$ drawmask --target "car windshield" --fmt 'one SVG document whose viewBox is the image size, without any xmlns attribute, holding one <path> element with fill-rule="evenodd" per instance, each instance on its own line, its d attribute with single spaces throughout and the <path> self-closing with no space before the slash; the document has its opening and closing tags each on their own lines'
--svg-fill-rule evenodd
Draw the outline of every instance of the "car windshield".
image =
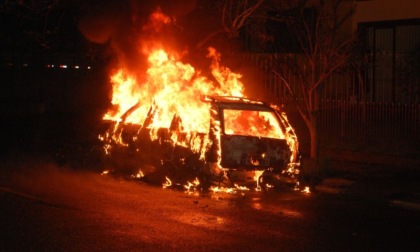
<svg viewBox="0 0 420 252">
<path fill-rule="evenodd" d="M 223 109 L 224 125 L 224 130 L 225 134 L 230 135 L 238 135 L 251 136 L 271 138 L 284 139 L 285 137 L 274 112 L 270 111 L 242 110 L 230 109 Z"/>
</svg>

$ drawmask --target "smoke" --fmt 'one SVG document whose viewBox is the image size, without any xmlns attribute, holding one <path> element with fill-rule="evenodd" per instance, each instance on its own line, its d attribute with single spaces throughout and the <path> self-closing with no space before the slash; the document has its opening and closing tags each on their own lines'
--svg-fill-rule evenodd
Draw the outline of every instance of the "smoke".
<svg viewBox="0 0 420 252">
<path fill-rule="evenodd" d="M 246 73 L 247 82 L 251 87 L 254 98 L 259 98 L 264 95 L 259 94 L 261 87 L 251 83 L 258 83 L 257 75 L 248 62 L 231 56 L 231 52 L 238 50 L 237 41 L 228 40 L 222 36 L 214 38 L 209 42 L 204 44 L 202 48 L 195 47 L 209 35 L 222 28 L 220 17 L 215 9 L 208 6 L 204 6 L 198 0 L 155 0 L 151 1 L 131 0 L 116 1 L 112 0 L 94 0 L 82 5 L 82 17 L 79 24 L 79 29 L 90 42 L 101 44 L 110 49 L 107 57 L 110 61 L 108 66 L 114 69 L 125 68 L 134 75 L 139 83 L 144 83 L 146 76 L 145 72 L 148 66 L 145 51 L 150 51 L 151 47 L 160 47 L 171 53 L 175 52 L 182 54 L 183 60 L 201 71 L 203 75 L 211 77 L 209 66 L 210 60 L 205 57 L 209 45 L 222 53 L 223 64 L 229 67 L 235 72 Z"/>
<path fill-rule="evenodd" d="M 179 43 L 177 37 L 182 37 L 182 28 L 177 24 L 177 20 L 186 15 L 196 8 L 196 0 L 170 1 L 144 1 L 136 0 L 114 1 L 97 1 L 90 1 L 82 6 L 82 16 L 79 23 L 79 28 L 83 35 L 91 42 L 108 46 L 120 67 L 132 68 L 137 70 L 144 67 L 145 61 L 142 51 L 146 47 L 150 47 L 152 43 L 156 43 L 159 41 L 165 41 L 165 45 L 172 47 L 174 51 L 179 49 Z M 161 17 L 158 17 L 156 13 L 160 13 Z"/>
</svg>

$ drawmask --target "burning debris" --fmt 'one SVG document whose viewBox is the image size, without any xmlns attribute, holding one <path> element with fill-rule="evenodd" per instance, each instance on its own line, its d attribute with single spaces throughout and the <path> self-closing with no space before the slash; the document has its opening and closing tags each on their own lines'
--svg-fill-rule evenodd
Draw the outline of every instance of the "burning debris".
<svg viewBox="0 0 420 252">
<path fill-rule="evenodd" d="M 213 48 L 209 48 L 207 57 L 211 60 L 210 67 L 212 78 L 207 78 L 192 66 L 181 61 L 182 57 L 175 53 L 169 53 L 161 46 L 153 45 L 141 49 L 147 57 L 148 67 L 144 78 L 138 79 L 139 74 L 122 66 L 111 74 L 112 90 L 112 106 L 104 116 L 104 130 L 99 137 L 103 144 L 103 150 L 106 155 L 108 168 L 115 173 L 128 174 L 131 178 L 154 182 L 166 188 L 182 185 L 183 190 L 208 189 L 215 191 L 238 191 L 249 190 L 250 185 L 255 186 L 257 190 L 274 187 L 280 181 L 284 184 L 295 186 L 299 172 L 300 161 L 298 141 L 293 129 L 290 125 L 285 113 L 278 108 L 259 101 L 246 98 L 240 74 L 235 73 L 220 64 L 220 54 Z M 154 21 L 164 20 L 161 13 L 150 17 L 160 17 Z"/>
</svg>

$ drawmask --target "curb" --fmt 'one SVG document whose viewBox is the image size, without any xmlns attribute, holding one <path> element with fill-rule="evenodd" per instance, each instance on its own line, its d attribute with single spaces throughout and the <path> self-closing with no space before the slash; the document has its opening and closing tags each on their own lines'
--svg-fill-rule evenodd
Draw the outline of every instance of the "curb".
<svg viewBox="0 0 420 252">
<path fill-rule="evenodd" d="M 391 206 L 397 207 L 405 209 L 410 210 L 420 211 L 420 204 L 406 201 L 394 200 L 390 200 L 389 202 Z"/>
<path fill-rule="evenodd" d="M 31 195 L 16 191 L 16 190 L 11 189 L 7 187 L 0 186 L 0 191 L 6 193 L 16 195 L 20 197 L 28 199 L 33 201 L 37 201 L 41 202 L 41 199 L 35 197 Z"/>
<path fill-rule="evenodd" d="M 387 205 L 391 207 L 394 207 L 403 209 L 416 211 L 420 211 L 420 203 L 410 202 L 411 201 L 395 200 L 390 200 L 382 198 L 372 196 L 368 196 L 359 194 L 351 193 L 347 192 L 341 188 L 336 187 L 332 186 L 322 185 L 318 185 L 320 186 L 316 186 L 316 191 L 324 193 L 334 194 L 338 194 L 354 198 L 356 198 L 372 202 L 375 202 L 379 204 Z"/>
<path fill-rule="evenodd" d="M 17 191 L 7 187 L 0 186 L 0 192 L 1 192 L 17 196 L 28 200 L 34 202 L 51 207 L 62 208 L 74 210 L 78 210 L 80 209 L 76 208 L 70 206 L 62 205 L 51 203 L 31 195 Z"/>
</svg>

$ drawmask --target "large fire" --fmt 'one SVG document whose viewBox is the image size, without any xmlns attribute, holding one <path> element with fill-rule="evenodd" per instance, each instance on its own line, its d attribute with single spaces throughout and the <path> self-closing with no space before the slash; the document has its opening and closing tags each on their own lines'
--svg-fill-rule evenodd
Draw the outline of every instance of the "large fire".
<svg viewBox="0 0 420 252">
<path fill-rule="evenodd" d="M 204 76 L 201 71 L 195 68 L 190 64 L 183 62 L 183 57 L 176 53 L 168 51 L 165 46 L 155 46 L 161 43 L 152 43 L 154 46 L 142 46 L 138 51 L 144 54 L 147 59 L 147 69 L 139 69 L 135 70 L 124 67 L 117 67 L 110 75 L 112 86 L 112 106 L 103 117 L 104 120 L 114 122 L 113 128 L 100 138 L 104 143 L 104 152 L 109 153 L 112 148 L 112 144 L 125 145 L 121 135 L 121 126 L 126 124 L 139 125 L 138 132 L 146 128 L 151 140 L 158 139 L 159 129 L 169 129 L 173 132 L 180 132 L 188 134 L 208 133 L 211 119 L 210 104 L 203 101 L 204 95 L 238 97 L 244 97 L 244 85 L 240 80 L 242 75 L 234 72 L 221 64 L 221 54 L 215 49 L 209 46 L 207 55 L 211 74 L 211 78 Z M 254 117 L 252 111 L 239 114 L 233 110 L 225 110 L 227 114 L 225 124 L 226 133 L 231 133 L 248 131 L 259 137 L 288 138 L 289 128 L 286 133 L 268 126 L 277 118 L 268 113 L 259 112 L 258 120 L 249 120 Z M 150 27 L 160 27 L 171 20 L 162 13 L 158 11 L 150 16 Z M 189 190 L 201 184 L 197 177 L 193 182 L 189 182 L 183 187 Z M 179 142 L 176 133 L 171 138 L 175 145 L 186 146 L 183 142 Z M 165 176 L 164 188 L 172 186 L 171 178 Z M 255 180 L 259 189 L 258 182 L 263 171 L 255 171 Z M 229 191 L 229 188 L 211 187 L 212 191 Z M 141 169 L 132 178 L 140 178 L 145 177 Z M 234 191 L 249 190 L 235 184 Z M 287 139 L 293 148 L 296 139 Z M 206 137 L 197 140 L 202 146 L 205 141 Z M 296 161 L 296 156 L 292 156 L 290 161 L 293 165 Z M 135 77 L 142 74 L 146 77 L 139 80 Z M 194 143 L 188 146 L 194 153 Z M 205 159 L 202 152 L 199 160 Z M 186 160 L 178 160 L 183 164 Z"/>
<path fill-rule="evenodd" d="M 202 102 L 200 97 L 206 94 L 218 95 L 243 96 L 244 87 L 240 80 L 241 75 L 230 71 L 230 69 L 219 64 L 220 58 L 220 54 L 213 48 L 209 48 L 209 52 L 207 56 L 212 59 L 211 70 L 213 75 L 217 82 L 214 82 L 203 76 L 192 65 L 181 62 L 179 58 L 175 55 L 169 55 L 164 49 L 158 48 L 149 52 L 148 59 L 149 67 L 147 70 L 147 83 L 138 83 L 134 76 L 130 74 L 128 70 L 124 69 L 119 69 L 110 77 L 113 85 L 112 102 L 114 106 L 104 117 L 104 119 L 118 121 L 123 119 L 127 123 L 133 123 L 144 124 L 147 116 L 151 111 L 155 114 L 153 120 L 149 125 L 150 128 L 169 127 L 175 115 L 182 115 L 182 124 L 183 130 L 188 131 L 204 132 L 207 130 L 209 121 L 208 104 Z M 135 111 L 125 118 L 124 114 L 135 106 Z"/>
</svg>

